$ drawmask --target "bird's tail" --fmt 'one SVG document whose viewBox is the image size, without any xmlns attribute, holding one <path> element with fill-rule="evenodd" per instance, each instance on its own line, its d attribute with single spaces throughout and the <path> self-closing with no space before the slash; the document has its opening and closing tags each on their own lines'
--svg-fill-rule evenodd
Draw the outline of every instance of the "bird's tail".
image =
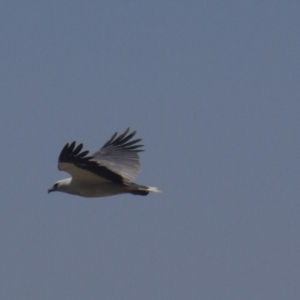
<svg viewBox="0 0 300 300">
<path fill-rule="evenodd" d="M 158 189 L 159 188 L 153 187 L 147 187 L 147 190 L 150 192 L 158 193 L 162 193 L 163 192 Z"/>
<path fill-rule="evenodd" d="M 139 185 L 134 183 L 132 183 L 129 185 L 130 189 L 130 193 L 134 195 L 141 195 L 145 196 L 149 194 L 149 192 L 160 193 L 161 193 L 161 191 L 155 187 L 151 187 Z"/>
</svg>

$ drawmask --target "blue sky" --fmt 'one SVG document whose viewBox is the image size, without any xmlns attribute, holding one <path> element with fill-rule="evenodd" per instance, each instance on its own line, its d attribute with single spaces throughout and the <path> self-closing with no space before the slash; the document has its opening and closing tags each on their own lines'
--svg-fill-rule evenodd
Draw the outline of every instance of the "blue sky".
<svg viewBox="0 0 300 300">
<path fill-rule="evenodd" d="M 50 299 L 229 299 L 298 299 L 300 292 L 300 247 L 299 156 L 300 68 L 299 3 L 295 1 L 123 1 L 4 1 L 0 12 L 1 40 L 0 62 L 1 89 L 0 134 L 2 143 L 0 233 L 0 299 Z M 159 187 L 164 193 L 142 197 L 127 195 L 94 199 L 87 199 L 60 193 L 47 194 L 47 189 L 57 180 L 69 176 L 57 171 L 57 158 L 64 144 L 74 140 L 84 143 L 86 149 L 96 152 L 115 131 L 122 131 L 129 126 L 137 130 L 147 150 L 141 154 L 142 171 L 135 182 Z"/>
</svg>

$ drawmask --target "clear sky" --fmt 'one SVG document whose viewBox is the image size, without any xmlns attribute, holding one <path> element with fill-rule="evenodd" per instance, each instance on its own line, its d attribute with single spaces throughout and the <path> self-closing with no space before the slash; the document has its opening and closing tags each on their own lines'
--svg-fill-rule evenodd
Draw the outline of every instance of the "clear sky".
<svg viewBox="0 0 300 300">
<path fill-rule="evenodd" d="M 0 299 L 45 300 L 62 299 L 66 300 L 99 299 L 157 300 L 202 299 L 218 300 L 263 299 L 299 299 L 300 291 L 300 159 L 300 34 L 300 1 L 218 1 L 3 1 L 0 12 L 1 61 L 0 74 L 1 108 L 0 113 L 1 163 L 0 256 Z M 137 130 L 147 150 L 141 154 L 142 171 L 135 182 L 157 187 L 164 192 L 146 197 L 127 195 L 104 198 L 88 199 L 61 193 L 47 194 L 47 190 L 55 181 L 69 176 L 57 170 L 57 158 L 64 144 L 72 141 L 83 142 L 86 150 L 97 151 L 115 131 L 122 131 L 128 126 Z"/>
</svg>

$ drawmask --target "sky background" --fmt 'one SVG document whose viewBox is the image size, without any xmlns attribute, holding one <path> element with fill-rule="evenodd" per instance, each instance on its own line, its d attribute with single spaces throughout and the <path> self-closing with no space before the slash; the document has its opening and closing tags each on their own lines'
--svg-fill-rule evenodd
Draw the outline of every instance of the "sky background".
<svg viewBox="0 0 300 300">
<path fill-rule="evenodd" d="M 0 13 L 0 79 L 1 197 L 0 222 L 0 299 L 44 300 L 121 299 L 139 300 L 220 299 L 224 300 L 257 299 L 300 299 L 300 203 L 299 198 L 300 156 L 300 34 L 300 1 L 163 1 L 2 1 Z M 137 135 L 142 138 L 146 151 L 141 154 L 142 171 L 135 182 L 157 187 L 164 192 L 145 197 L 129 195 L 90 199 L 59 193 L 47 194 L 47 190 L 55 181 L 69 176 L 57 170 L 58 155 L 65 143 L 75 140 L 93 152 L 99 149 L 116 130 L 120 132 L 129 126 L 138 131 Z"/>
</svg>

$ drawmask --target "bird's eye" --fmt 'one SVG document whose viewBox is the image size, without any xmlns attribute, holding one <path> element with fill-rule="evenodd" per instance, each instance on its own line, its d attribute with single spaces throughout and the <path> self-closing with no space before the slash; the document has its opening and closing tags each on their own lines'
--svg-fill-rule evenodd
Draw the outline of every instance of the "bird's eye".
<svg viewBox="0 0 300 300">
<path fill-rule="evenodd" d="M 53 187 L 56 188 L 58 187 L 58 183 L 55 183 Z"/>
</svg>

